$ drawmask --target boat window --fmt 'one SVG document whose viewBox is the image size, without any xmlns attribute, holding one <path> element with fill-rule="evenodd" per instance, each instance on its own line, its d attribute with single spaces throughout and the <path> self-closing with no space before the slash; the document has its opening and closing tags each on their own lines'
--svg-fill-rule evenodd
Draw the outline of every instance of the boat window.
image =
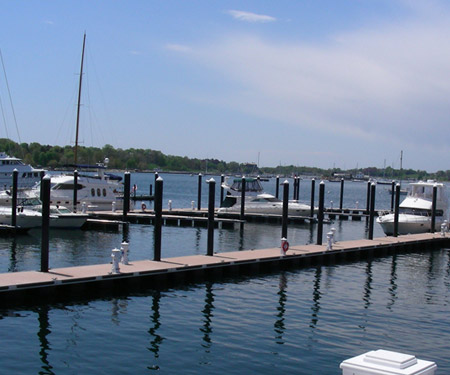
<svg viewBox="0 0 450 375">
<path fill-rule="evenodd" d="M 101 196 L 101 192 L 100 188 L 97 188 L 97 196 Z"/>
<path fill-rule="evenodd" d="M 95 194 L 95 190 L 93 187 L 91 190 L 91 194 L 94 198 Z"/>
<path fill-rule="evenodd" d="M 107 193 L 105 188 L 103 188 L 103 196 L 106 197 Z"/>
<path fill-rule="evenodd" d="M 74 184 L 72 183 L 59 183 L 61 184 L 57 184 L 54 186 L 54 190 L 73 190 L 74 188 Z M 83 189 L 81 184 L 77 184 L 77 190 Z"/>
</svg>

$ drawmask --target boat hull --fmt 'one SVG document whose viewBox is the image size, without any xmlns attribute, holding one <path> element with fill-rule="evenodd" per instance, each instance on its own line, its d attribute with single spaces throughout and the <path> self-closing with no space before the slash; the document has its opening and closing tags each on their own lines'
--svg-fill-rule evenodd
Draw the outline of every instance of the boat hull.
<svg viewBox="0 0 450 375">
<path fill-rule="evenodd" d="M 400 214 L 398 222 L 398 234 L 416 234 L 430 232 L 431 230 L 431 217 L 427 216 L 414 215 Z M 394 214 L 388 214 L 377 218 L 377 221 L 381 226 L 383 230 L 386 235 L 394 235 Z M 435 218 L 435 231 L 440 231 L 441 224 L 443 223 L 443 218 L 444 217 L 440 216 Z"/>
</svg>

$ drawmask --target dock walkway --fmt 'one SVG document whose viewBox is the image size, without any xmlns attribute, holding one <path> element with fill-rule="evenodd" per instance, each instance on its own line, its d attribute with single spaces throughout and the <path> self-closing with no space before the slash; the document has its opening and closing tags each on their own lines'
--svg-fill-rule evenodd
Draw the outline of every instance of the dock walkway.
<svg viewBox="0 0 450 375">
<path fill-rule="evenodd" d="M 425 233 L 395 237 L 385 237 L 368 240 L 343 241 L 334 244 L 332 250 L 327 250 L 327 245 L 292 245 L 286 254 L 282 254 L 280 248 L 275 248 L 217 253 L 213 256 L 197 255 L 169 258 L 164 258 L 160 261 L 145 260 L 131 261 L 128 265 L 120 264 L 120 273 L 113 274 L 111 264 L 103 264 L 52 269 L 48 272 L 29 271 L 0 274 L 0 305 L 15 303 L 36 303 L 41 300 L 56 300 L 73 296 L 85 296 L 92 293 L 109 293 L 117 288 L 125 288 L 127 292 L 131 286 L 142 285 L 157 287 L 176 282 L 181 282 L 231 274 L 275 270 L 282 265 L 299 267 L 313 263 L 318 264 L 350 258 L 390 254 L 394 251 L 413 251 L 418 248 L 443 247 L 450 245 L 450 235 Z"/>
</svg>

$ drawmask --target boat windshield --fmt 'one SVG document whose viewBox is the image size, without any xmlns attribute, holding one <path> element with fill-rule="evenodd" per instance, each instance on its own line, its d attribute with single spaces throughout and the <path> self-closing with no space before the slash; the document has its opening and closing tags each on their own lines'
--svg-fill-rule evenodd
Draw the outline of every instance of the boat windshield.
<svg viewBox="0 0 450 375">
<path fill-rule="evenodd" d="M 248 192 L 259 192 L 263 191 L 263 187 L 258 179 L 247 179 L 246 177 L 245 182 L 245 191 Z M 235 179 L 232 184 L 231 189 L 237 191 L 242 191 L 242 179 Z"/>
</svg>

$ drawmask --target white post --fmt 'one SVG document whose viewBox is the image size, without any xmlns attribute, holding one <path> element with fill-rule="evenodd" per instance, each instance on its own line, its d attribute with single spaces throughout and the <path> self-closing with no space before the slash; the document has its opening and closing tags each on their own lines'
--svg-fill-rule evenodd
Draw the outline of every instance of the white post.
<svg viewBox="0 0 450 375">
<path fill-rule="evenodd" d="M 330 201 L 330 209 L 333 209 L 333 201 Z"/>
<path fill-rule="evenodd" d="M 86 202 L 82 202 L 82 213 L 85 214 L 86 212 Z"/>
<path fill-rule="evenodd" d="M 333 231 L 332 233 L 331 231 L 327 233 L 327 249 L 325 250 L 329 251 L 332 250 L 333 240 Z"/>
<path fill-rule="evenodd" d="M 121 258 L 122 264 L 127 265 L 129 264 L 128 260 L 129 244 L 126 242 L 122 242 L 121 246 L 121 250 L 122 260 Z"/>
<path fill-rule="evenodd" d="M 117 274 L 120 273 L 119 262 L 120 262 L 121 254 L 121 250 L 120 250 L 116 248 L 112 250 L 112 255 L 111 253 L 112 261 L 112 269 L 111 273 L 113 274 Z"/>
<path fill-rule="evenodd" d="M 360 208 L 358 207 L 359 205 L 359 201 L 356 201 L 356 209 Z"/>
<path fill-rule="evenodd" d="M 194 210 L 195 208 L 195 202 L 193 201 L 191 201 L 191 209 Z"/>
<path fill-rule="evenodd" d="M 116 203 L 114 200 L 112 203 L 112 211 L 113 213 L 116 212 Z"/>
<path fill-rule="evenodd" d="M 172 200 L 169 200 L 168 203 L 168 210 L 171 211 L 172 211 Z"/>
<path fill-rule="evenodd" d="M 336 240 L 335 234 L 336 232 L 336 228 L 333 227 L 329 230 L 332 232 L 333 243 L 334 245 L 337 241 Z"/>
</svg>

